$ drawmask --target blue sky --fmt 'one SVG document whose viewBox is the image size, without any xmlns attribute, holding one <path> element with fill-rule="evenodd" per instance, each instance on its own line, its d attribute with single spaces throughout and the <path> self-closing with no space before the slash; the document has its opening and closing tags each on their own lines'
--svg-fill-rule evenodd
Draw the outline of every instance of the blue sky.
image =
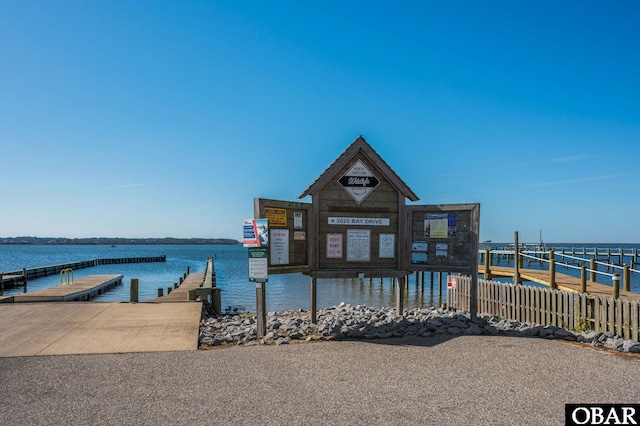
<svg viewBox="0 0 640 426">
<path fill-rule="evenodd" d="M 253 197 L 294 200 L 361 134 L 426 204 L 481 202 L 481 240 L 511 241 L 516 230 L 523 241 L 537 241 L 541 229 L 546 242 L 640 242 L 636 216 L 640 208 L 640 24 L 640 3 L 633 1 L 453 1 L 443 2 L 155 1 L 0 1 L 0 236 L 215 237 L 242 238 L 242 220 L 253 216 Z"/>
</svg>

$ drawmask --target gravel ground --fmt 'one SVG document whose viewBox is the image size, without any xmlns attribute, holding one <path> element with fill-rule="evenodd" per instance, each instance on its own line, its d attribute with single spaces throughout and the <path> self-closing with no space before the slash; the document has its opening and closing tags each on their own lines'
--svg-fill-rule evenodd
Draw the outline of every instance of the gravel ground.
<svg viewBox="0 0 640 426">
<path fill-rule="evenodd" d="M 490 425 L 564 425 L 564 403 L 639 403 L 640 395 L 637 380 L 640 376 L 640 358 L 636 355 L 619 356 L 615 353 L 555 340 L 494 336 L 438 336 L 359 341 L 337 341 L 302 343 L 290 345 L 265 345 L 201 351 L 0 358 L 0 388 L 3 392 L 0 416 L 4 425 L 147 424 L 253 424 L 276 425 L 357 424 Z"/>
</svg>

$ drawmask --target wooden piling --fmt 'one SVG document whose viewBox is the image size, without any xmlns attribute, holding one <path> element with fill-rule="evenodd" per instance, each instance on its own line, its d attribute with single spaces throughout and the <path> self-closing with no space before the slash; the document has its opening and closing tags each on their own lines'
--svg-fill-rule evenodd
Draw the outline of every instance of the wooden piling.
<svg viewBox="0 0 640 426">
<path fill-rule="evenodd" d="M 619 298 L 620 284 L 620 277 L 618 273 L 614 273 L 613 276 L 613 298 L 615 299 Z"/>
<path fill-rule="evenodd" d="M 519 254 L 519 250 L 518 231 L 514 231 L 514 244 L 515 242 L 514 249 L 514 278 L 513 282 L 515 286 L 516 285 L 520 284 L 520 273 Z"/>
<path fill-rule="evenodd" d="M 134 278 L 131 279 L 130 290 L 130 302 L 135 303 L 139 302 L 138 301 L 139 287 L 139 283 L 138 279 Z"/>
<path fill-rule="evenodd" d="M 629 266 L 625 264 L 623 267 L 623 290 L 626 291 L 630 291 L 630 271 Z"/>
<path fill-rule="evenodd" d="M 491 258 L 492 256 L 490 247 L 485 250 L 484 263 L 484 279 L 487 280 L 491 280 L 490 268 L 491 264 Z"/>
</svg>

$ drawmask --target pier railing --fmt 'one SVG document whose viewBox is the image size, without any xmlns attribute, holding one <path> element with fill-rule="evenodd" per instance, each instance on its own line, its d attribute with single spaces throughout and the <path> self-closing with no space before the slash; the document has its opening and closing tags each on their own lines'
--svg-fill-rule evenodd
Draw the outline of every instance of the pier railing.
<svg viewBox="0 0 640 426">
<path fill-rule="evenodd" d="M 620 285 L 621 280 L 623 290 L 630 291 L 632 273 L 640 274 L 640 269 L 633 268 L 638 264 L 638 249 L 634 248 L 625 250 L 621 248 L 613 251 L 609 248 L 599 250 L 595 248 L 591 250 L 584 248 L 567 250 L 566 248 L 542 250 L 534 250 L 520 249 L 516 251 L 514 247 L 498 249 L 485 249 L 479 251 L 479 265 L 484 267 L 486 273 L 491 265 L 499 265 L 503 259 L 507 263 L 513 262 L 515 268 L 523 268 L 525 263 L 529 266 L 533 265 L 539 269 L 548 270 L 550 275 L 550 287 L 557 289 L 555 282 L 555 274 L 558 266 L 578 271 L 583 285 L 583 292 L 585 292 L 587 281 L 598 282 L 605 284 L 611 284 L 615 293 L 615 287 Z M 625 258 L 629 260 L 630 265 L 625 263 Z M 618 263 L 611 262 L 617 258 Z M 485 273 L 485 277 L 490 275 Z"/>
<path fill-rule="evenodd" d="M 640 340 L 640 303 L 636 300 L 597 296 L 581 293 L 511 284 L 485 280 L 478 280 L 477 297 L 477 311 L 481 314 L 495 315 L 506 319 L 560 327 L 570 330 L 581 332 L 589 329 L 601 332 L 611 332 L 619 336 L 636 341 Z M 470 293 L 471 279 L 467 277 L 458 277 L 456 287 L 447 289 L 447 303 L 450 308 L 466 310 L 470 310 Z"/>
</svg>

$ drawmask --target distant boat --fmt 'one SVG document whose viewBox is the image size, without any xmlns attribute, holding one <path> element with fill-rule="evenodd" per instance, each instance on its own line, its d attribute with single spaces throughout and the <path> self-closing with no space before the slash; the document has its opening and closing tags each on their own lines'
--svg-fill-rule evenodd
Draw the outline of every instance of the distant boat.
<svg viewBox="0 0 640 426">
<path fill-rule="evenodd" d="M 111 245 L 112 248 L 117 247 L 116 245 Z"/>
</svg>

